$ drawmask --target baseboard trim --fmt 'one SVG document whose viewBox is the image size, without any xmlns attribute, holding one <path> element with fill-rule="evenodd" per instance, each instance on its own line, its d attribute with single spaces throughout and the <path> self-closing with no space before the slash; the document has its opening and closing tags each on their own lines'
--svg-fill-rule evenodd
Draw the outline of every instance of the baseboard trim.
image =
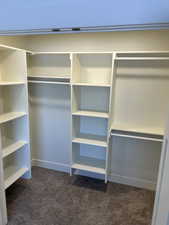
<svg viewBox="0 0 169 225">
<path fill-rule="evenodd" d="M 65 172 L 69 173 L 70 171 L 70 166 L 66 164 L 59 163 L 48 161 L 36 159 L 32 159 L 32 166 L 36 166 L 40 167 L 54 170 L 58 171 Z"/>
<path fill-rule="evenodd" d="M 112 172 L 110 176 L 109 174 L 109 179 L 107 179 L 111 182 L 112 182 L 128 185 L 140 188 L 148 189 L 149 190 L 153 190 L 153 192 L 156 188 L 156 184 L 155 182 L 143 179 L 139 179 L 132 177 L 123 176 L 113 173 Z"/>
<path fill-rule="evenodd" d="M 150 190 L 155 190 L 156 186 L 156 184 L 155 182 L 143 179 L 139 179 L 132 177 L 123 176 L 113 173 L 112 173 L 108 176 L 108 180 L 111 182 L 118 183 L 126 185 L 134 186 L 135 187 L 142 188 Z M 36 166 L 44 168 L 51 169 L 57 171 L 59 171 L 69 173 L 70 171 L 70 166 L 67 164 L 58 163 L 49 161 L 42 160 L 36 159 L 32 159 L 32 166 Z M 95 176 L 90 176 L 97 178 L 102 179 L 102 178 Z M 83 171 L 81 175 L 85 175 L 83 173 Z"/>
</svg>

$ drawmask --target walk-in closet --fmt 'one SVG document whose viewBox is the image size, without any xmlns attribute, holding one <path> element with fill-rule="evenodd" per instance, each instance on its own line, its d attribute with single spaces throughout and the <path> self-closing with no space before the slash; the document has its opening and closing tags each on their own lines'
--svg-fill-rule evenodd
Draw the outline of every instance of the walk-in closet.
<svg viewBox="0 0 169 225">
<path fill-rule="evenodd" d="M 166 163 L 168 146 L 166 132 L 169 113 L 169 48 L 165 48 L 169 42 L 165 37 L 169 34 L 169 31 L 126 31 L 122 39 L 122 32 L 105 33 L 38 35 L 18 37 L 0 37 L 0 184 L 0 201 L 4 204 L 0 204 L 0 211 L 5 224 L 14 225 L 24 224 L 45 225 L 92 225 L 96 224 L 105 225 L 162 225 L 157 223 L 158 202 L 160 201 L 160 191 L 163 184 L 163 175 Z M 154 43 L 150 42 L 154 36 Z M 127 43 L 123 43 L 126 38 Z"/>
</svg>

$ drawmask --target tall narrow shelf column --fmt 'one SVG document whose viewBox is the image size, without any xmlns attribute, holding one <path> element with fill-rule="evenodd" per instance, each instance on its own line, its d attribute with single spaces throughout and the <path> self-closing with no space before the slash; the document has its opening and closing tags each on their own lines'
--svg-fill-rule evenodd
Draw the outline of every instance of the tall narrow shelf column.
<svg viewBox="0 0 169 225">
<path fill-rule="evenodd" d="M 31 178 L 31 161 L 30 156 L 29 133 L 29 124 L 28 101 L 27 72 L 26 51 L 6 46 L 0 46 L 0 157 L 2 168 L 2 172 L 3 188 L 4 194 L 6 189 L 21 177 L 27 178 Z"/>
<path fill-rule="evenodd" d="M 111 122 L 110 120 L 111 102 L 113 75 L 112 69 L 114 64 L 114 56 L 110 53 L 84 53 L 72 54 L 72 63 L 71 86 L 71 93 L 72 129 L 71 168 L 71 174 L 75 169 L 104 175 L 105 182 L 107 182 L 108 176 L 109 143 Z"/>
</svg>

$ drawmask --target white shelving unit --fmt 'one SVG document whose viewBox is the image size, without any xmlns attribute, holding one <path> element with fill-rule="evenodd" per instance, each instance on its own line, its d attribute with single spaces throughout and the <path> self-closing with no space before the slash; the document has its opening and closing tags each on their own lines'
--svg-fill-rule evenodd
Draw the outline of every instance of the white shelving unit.
<svg viewBox="0 0 169 225">
<path fill-rule="evenodd" d="M 30 178 L 31 176 L 31 162 L 30 157 L 29 134 L 29 124 L 28 101 L 27 74 L 26 61 L 26 51 L 6 46 L 0 46 L 0 154 L 0 159 L 2 163 L 3 167 L 2 175 L 3 179 L 3 185 L 4 191 L 18 179 L 21 177 Z"/>
<path fill-rule="evenodd" d="M 71 89 L 71 100 L 72 122 L 72 152 L 71 175 L 74 169 L 79 170 L 100 174 L 105 176 L 105 182 L 107 182 L 108 172 L 109 139 L 110 135 L 110 117 L 112 88 L 113 62 L 114 58 L 112 53 L 80 53 L 78 54 L 72 54 L 72 66 Z"/>
<path fill-rule="evenodd" d="M 169 52 L 143 52 L 135 51 L 121 52 L 116 52 L 37 52 L 28 54 L 28 82 L 31 84 L 44 85 L 49 84 L 66 85 L 70 85 L 71 89 L 71 122 L 72 120 L 71 141 L 71 174 L 76 169 L 103 174 L 105 175 L 106 183 L 109 170 L 110 153 L 109 149 L 110 143 L 110 134 L 114 137 L 120 137 L 124 141 L 128 138 L 144 141 L 162 142 L 164 133 L 164 120 L 167 114 L 167 97 L 169 94 L 169 67 L 168 69 Z"/>
</svg>

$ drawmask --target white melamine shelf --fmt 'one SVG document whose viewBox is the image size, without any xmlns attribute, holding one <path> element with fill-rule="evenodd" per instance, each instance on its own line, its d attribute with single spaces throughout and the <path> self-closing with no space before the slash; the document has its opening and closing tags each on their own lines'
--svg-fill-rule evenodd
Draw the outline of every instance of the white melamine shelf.
<svg viewBox="0 0 169 225">
<path fill-rule="evenodd" d="M 18 85 L 22 85 L 26 83 L 22 82 L 12 82 L 4 81 L 0 81 L 0 86 L 7 86 Z"/>
<path fill-rule="evenodd" d="M 24 116 L 27 114 L 24 112 L 11 112 L 9 113 L 5 113 L 0 115 L 0 124 L 13 120 Z"/>
<path fill-rule="evenodd" d="M 104 112 L 98 112 L 90 111 L 86 111 L 78 110 L 80 111 L 73 112 L 72 115 L 82 116 L 91 117 L 106 118 L 110 117 L 109 116 L 109 114 Z"/>
<path fill-rule="evenodd" d="M 28 168 L 21 168 L 17 169 L 19 168 L 12 166 L 7 167 L 4 171 L 5 181 L 5 189 L 6 189 L 10 186 L 15 182 L 27 172 L 28 172 Z"/>
<path fill-rule="evenodd" d="M 72 83 L 73 86 L 87 86 L 100 87 L 111 87 L 111 85 L 110 84 L 106 84 L 102 83 L 103 84 L 97 83 L 99 84 L 95 83 Z"/>
<path fill-rule="evenodd" d="M 116 57 L 116 59 L 114 60 L 121 61 L 125 61 L 132 60 L 135 61 L 133 60 L 144 61 L 148 60 L 151 61 L 164 61 L 169 60 L 169 57 Z"/>
<path fill-rule="evenodd" d="M 11 144 L 11 143 L 4 148 L 2 150 L 3 158 L 4 158 L 20 149 L 28 143 L 24 141 L 18 141 L 16 142 L 15 142 Z"/>
<path fill-rule="evenodd" d="M 75 143 L 85 144 L 92 145 L 96 146 L 107 147 L 107 142 L 105 141 L 90 139 L 80 137 L 82 138 L 79 138 L 77 137 L 73 139 L 72 142 Z"/>
<path fill-rule="evenodd" d="M 91 166 L 86 165 L 77 163 L 74 163 L 72 166 L 73 169 L 77 169 L 91 172 L 95 173 L 104 174 L 104 176 L 106 172 L 105 169 Z"/>
<path fill-rule="evenodd" d="M 154 127 L 150 128 L 146 127 L 144 128 L 140 127 L 136 127 L 123 124 L 113 124 L 112 126 L 112 130 L 124 131 L 128 132 L 139 133 L 144 134 L 155 135 L 159 135 L 163 136 L 164 134 L 164 129 L 160 128 L 152 128 Z"/>
</svg>

